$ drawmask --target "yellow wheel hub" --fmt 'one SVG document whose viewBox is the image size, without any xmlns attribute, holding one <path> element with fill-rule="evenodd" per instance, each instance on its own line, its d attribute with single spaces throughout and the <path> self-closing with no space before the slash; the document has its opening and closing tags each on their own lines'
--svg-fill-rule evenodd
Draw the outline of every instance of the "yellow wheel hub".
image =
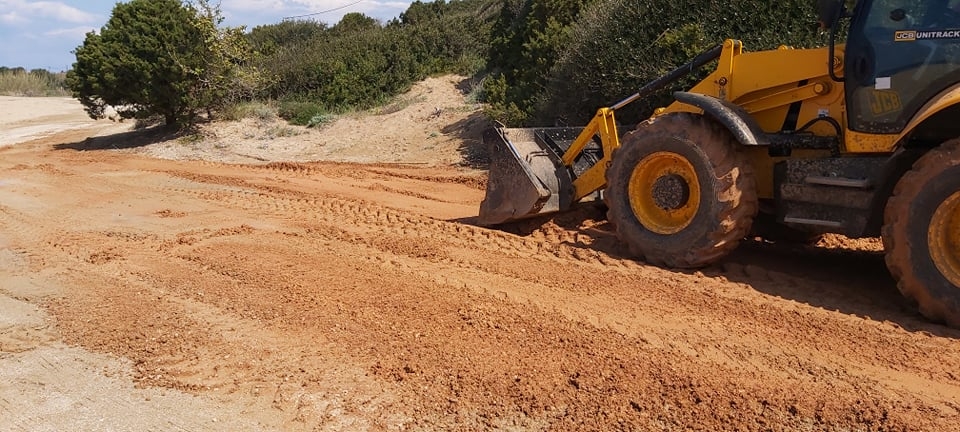
<svg viewBox="0 0 960 432">
<path fill-rule="evenodd" d="M 671 152 L 657 152 L 647 156 L 640 161 L 632 172 L 628 187 L 629 201 L 634 214 L 642 225 L 649 230 L 659 234 L 674 234 L 686 228 L 693 220 L 699 208 L 701 192 L 696 172 L 692 164 L 681 155 Z"/>
<path fill-rule="evenodd" d="M 956 192 L 939 205 L 933 216 L 928 233 L 928 244 L 931 257 L 941 274 L 955 286 L 960 287 L 960 192 Z"/>
</svg>

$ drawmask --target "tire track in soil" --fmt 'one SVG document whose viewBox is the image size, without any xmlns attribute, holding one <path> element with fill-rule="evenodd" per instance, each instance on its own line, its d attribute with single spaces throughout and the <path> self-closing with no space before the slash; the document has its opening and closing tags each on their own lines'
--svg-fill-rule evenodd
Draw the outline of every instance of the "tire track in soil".
<svg viewBox="0 0 960 432">
<path fill-rule="evenodd" d="M 294 384 L 280 384 L 276 388 L 271 405 L 277 409 L 287 410 L 297 413 L 292 417 L 295 421 L 324 425 L 329 427 L 344 426 L 343 403 L 332 406 L 333 397 L 321 393 L 317 395 L 305 394 Z M 45 241 L 49 249 L 42 254 L 56 256 L 63 253 L 74 266 L 82 264 L 104 264 L 111 260 L 94 260 L 90 258 L 105 255 L 101 253 L 89 254 L 85 252 L 87 246 L 94 244 L 102 246 L 105 241 L 115 237 L 122 237 L 140 247 L 145 240 L 157 240 L 154 238 L 116 235 L 112 232 L 99 232 L 86 231 L 80 232 L 58 233 L 52 237 L 56 239 Z M 84 319 L 88 321 L 86 313 L 101 311 L 100 316 L 107 316 L 114 321 L 119 316 L 139 324 L 139 319 L 133 317 L 134 312 L 118 310 L 115 306 L 103 311 L 103 300 L 113 305 L 126 303 L 118 300 L 116 293 L 88 292 L 82 299 L 88 300 L 87 307 L 82 307 Z M 209 388 L 223 383 L 211 382 L 201 386 L 193 385 L 173 384 L 162 372 L 172 365 L 162 360 L 149 369 L 141 363 L 137 365 L 141 382 L 154 385 L 167 385 L 175 388 L 190 389 Z M 247 225 L 233 229 L 222 229 L 214 231 L 207 229 L 195 230 L 179 233 L 174 244 L 190 244 L 228 235 L 248 234 L 252 231 Z M 109 351 L 127 352 L 133 358 L 137 358 L 137 349 L 150 353 L 157 351 L 157 346 L 138 346 L 137 340 L 148 340 L 162 345 L 168 343 L 166 339 L 153 338 L 129 328 L 127 332 L 134 333 L 133 339 L 128 338 L 117 341 Z M 104 340 L 109 340 L 113 333 L 92 334 L 71 335 L 82 340 L 89 339 L 98 340 L 98 346 L 105 347 Z M 131 280 L 97 282 L 81 281 L 80 285 L 107 286 L 135 286 Z M 16 220 L 17 224 L 16 231 L 25 232 L 22 228 L 32 226 L 22 218 Z M 173 307 L 168 304 L 161 303 L 149 309 L 172 311 Z M 288 353 L 297 351 L 287 346 L 281 346 L 273 351 Z M 170 313 L 180 321 L 191 314 L 184 312 Z M 390 424 L 398 422 L 389 415 L 381 415 L 385 419 L 381 424 Z M 133 307 L 137 310 L 152 303 L 138 300 Z M 332 425 L 329 419 L 320 423 L 316 423 L 316 419 L 332 416 L 337 418 Z M 328 363 L 319 370 L 332 370 L 337 374 L 335 365 Z M 218 328 L 207 323 L 203 325 L 194 324 L 186 327 Z M 313 397 L 321 400 L 318 404 L 308 404 L 305 399 Z M 68 321 L 69 313 L 61 310 L 60 316 Z M 364 410 L 375 413 L 380 411 L 375 404 L 373 409 Z M 355 394 L 359 386 L 354 384 L 349 386 Z M 160 244 L 162 250 L 172 242 L 168 241 Z M 202 341 L 199 346 L 211 345 L 210 341 Z M 147 371 L 158 371 L 162 373 L 148 375 Z M 347 426 L 360 426 L 355 422 L 348 422 Z M 37 239 L 38 231 L 28 236 Z M 192 373 L 180 372 L 189 378 Z M 111 329 L 110 325 L 103 325 L 103 329 Z M 132 346 L 134 352 L 123 348 Z M 178 327 L 174 327 L 173 334 L 177 334 Z M 150 323 L 148 327 L 154 327 L 157 323 Z M 327 408 L 317 411 L 318 406 Z M 351 409 L 356 409 L 351 405 L 347 406 Z M 131 307 L 129 300 L 126 307 Z M 260 388 L 252 390 L 259 392 Z"/>
<path fill-rule="evenodd" d="M 43 313 L 18 313 L 19 306 L 6 302 L 1 308 L 0 320 L 24 318 L 28 333 L 4 328 L 0 340 L 9 336 L 23 343 L 17 346 L 0 343 L 0 357 L 5 363 L 2 374 L 6 384 L 18 389 L 18 400 L 2 401 L 0 408 L 11 411 L 0 423 L 18 430 L 57 429 L 69 424 L 82 429 L 101 428 L 106 424 L 122 428 L 216 430 L 215 425 L 233 430 L 267 430 L 272 428 L 262 423 L 255 429 L 245 420 L 216 418 L 226 412 L 222 407 L 210 406 L 206 400 L 191 398 L 178 393 L 133 389 L 124 365 L 111 356 L 97 356 L 83 350 L 63 346 L 57 322 L 48 318 L 37 321 Z M 47 168 L 48 163 L 33 167 L 21 164 L 14 170 L 22 181 L 15 184 L 14 192 L 23 192 L 23 196 L 0 204 L 0 259 L 0 295 L 0 300 L 14 298 L 52 310 L 72 299 L 71 294 L 94 301 L 75 311 L 86 326 L 98 327 L 97 311 L 111 296 L 88 297 L 94 293 L 82 285 L 79 294 L 64 289 L 87 275 L 105 269 L 114 258 L 123 258 L 109 252 L 134 243 L 139 245 L 152 238 L 135 233 L 112 230 L 83 230 L 84 217 L 64 211 L 55 204 L 45 202 L 37 192 L 51 189 L 36 186 L 46 182 L 27 170 L 60 177 L 73 175 L 65 170 Z M 131 282 L 106 278 L 104 293 L 128 287 Z M 174 408 L 192 407 L 200 411 L 174 413 Z M 12 195 L 9 190 L 1 190 L 6 198 Z M 138 412 L 137 418 L 129 417 L 130 412 Z M 117 327 L 104 327 L 115 332 Z"/>
<path fill-rule="evenodd" d="M 272 209 L 279 209 L 280 213 L 287 214 L 291 212 L 298 213 L 305 211 L 307 208 L 312 209 L 321 208 L 316 200 L 309 200 L 299 199 L 294 202 L 290 201 L 278 205 L 274 203 Z M 363 206 L 353 206 L 348 204 L 338 203 L 339 204 L 329 208 L 342 215 L 343 210 L 353 211 L 359 217 L 351 218 L 353 222 L 361 220 L 369 221 L 369 214 L 363 215 L 360 210 Z M 410 221 L 410 219 L 404 219 L 402 215 L 396 215 L 392 219 L 389 214 L 386 218 L 379 219 L 378 227 L 382 228 L 383 226 L 394 227 L 396 221 Z M 424 253 L 422 248 L 415 251 L 415 255 L 419 257 L 428 256 L 436 256 L 436 253 Z M 402 237 L 399 242 L 393 244 L 407 244 Z M 485 243 L 475 241 L 472 246 L 476 246 Z M 232 203 L 236 204 L 247 201 L 242 199 Z M 529 246 L 530 242 L 524 242 L 523 245 Z M 520 247 L 515 247 L 515 249 L 524 250 Z M 257 196 L 261 198 L 266 198 L 262 195 Z M 503 244 L 499 245 L 502 249 Z M 574 255 L 568 255 L 568 258 Z M 409 234 L 408 230 L 405 234 Z M 441 237 L 447 238 L 445 235 Z M 389 245 L 386 249 L 390 249 Z M 274 200 L 277 198 L 270 198 Z"/>
<path fill-rule="evenodd" d="M 258 176 L 222 175 L 220 165 L 177 164 L 177 169 L 197 174 L 190 183 L 152 178 L 137 184 L 137 195 L 166 198 L 169 210 L 194 215 L 204 209 L 197 222 L 167 219 L 177 229 L 127 235 L 81 228 L 6 210 L 0 213 L 0 225 L 18 230 L 32 224 L 42 227 L 22 237 L 48 239 L 25 249 L 58 267 L 71 267 L 70 280 L 80 289 L 53 307 L 73 342 L 120 351 L 137 362 L 141 383 L 253 398 L 260 405 L 267 396 L 248 396 L 262 383 L 283 379 L 289 394 L 268 397 L 298 425 L 323 425 L 351 406 L 359 422 L 381 429 L 402 425 L 445 430 L 518 427 L 526 429 L 656 429 L 694 425 L 736 430 L 843 428 L 949 430 L 957 416 L 957 344 L 952 340 L 760 293 L 749 284 L 765 279 L 803 286 L 816 279 L 823 291 L 840 288 L 822 271 L 804 277 L 734 266 L 695 273 L 672 273 L 626 260 L 605 246 L 602 228 L 584 232 L 548 222 L 524 237 L 435 219 L 416 213 Z M 366 385 L 340 375 L 368 374 L 371 388 L 341 402 L 322 389 L 327 385 L 357 391 Z M 123 194 L 132 176 L 103 178 L 107 193 Z M 87 188 L 62 179 L 58 186 L 80 194 Z M 358 368 L 323 375 L 325 368 L 342 363 Z M 97 260 L 91 250 L 112 252 L 117 259 Z M 168 202 L 191 203 L 193 210 L 181 210 Z M 85 215 L 70 215 L 77 223 L 97 212 L 88 209 Z M 393 417 L 377 417 L 372 410 L 385 408 Z M 170 378 L 150 379 L 164 370 Z M 148 171 L 161 163 L 143 163 Z"/>
<path fill-rule="evenodd" d="M 62 263 L 73 270 L 61 279 L 64 284 L 95 287 L 49 305 L 61 321 L 66 341 L 84 344 L 94 340 L 94 349 L 123 355 L 135 360 L 136 377 L 141 384 L 190 391 L 214 390 L 229 393 L 244 391 L 266 398 L 260 401 L 261 408 L 288 413 L 289 421 L 317 427 L 344 428 L 371 427 L 367 418 L 343 413 L 356 411 L 385 425 L 401 424 L 402 419 L 381 409 L 390 403 L 390 395 L 341 360 L 327 358 L 313 366 L 324 372 L 308 379 L 322 383 L 321 387 L 349 387 L 352 394 L 349 400 L 334 392 L 304 392 L 302 382 L 289 380 L 298 374 L 280 366 L 292 355 L 327 357 L 337 349 L 328 344 L 317 344 L 316 334 L 293 339 L 297 343 L 279 344 L 271 342 L 289 340 L 288 336 L 259 329 L 259 319 L 252 322 L 231 318 L 224 311 L 187 298 L 172 296 L 150 283 L 152 275 L 143 271 L 130 272 L 129 265 L 92 260 L 84 251 L 90 246 L 114 242 L 110 249 L 145 255 L 142 260 L 162 264 L 162 258 L 144 252 L 144 243 L 154 243 L 149 249 L 160 251 L 170 249 L 170 244 L 187 245 L 219 238 L 253 233 L 253 228 L 243 226 L 216 230 L 202 229 L 179 233 L 175 242 L 157 242 L 155 237 L 102 232 L 57 233 L 56 239 L 43 242 L 45 247 L 34 253 L 64 258 Z M 272 365 L 249 379 L 244 372 L 251 369 L 250 359 L 226 362 L 231 355 L 252 351 L 259 359 Z M 0 209 L 5 217 L 0 220 L 0 226 L 8 226 L 35 236 L 40 231 L 21 229 L 31 226 L 8 209 Z M 199 269 L 190 280 L 209 278 L 209 272 Z M 370 393 L 361 404 L 356 403 L 357 394 Z M 186 269 L 166 267 L 173 274 L 183 274 Z M 233 370 L 233 375 L 221 374 L 219 369 Z M 159 311 L 143 317 L 144 310 Z M 244 335 L 234 342 L 229 336 Z M 310 339 L 310 347 L 299 346 Z M 187 280 L 182 286 L 196 286 Z M 127 323 L 119 329 L 117 323 Z"/>
</svg>

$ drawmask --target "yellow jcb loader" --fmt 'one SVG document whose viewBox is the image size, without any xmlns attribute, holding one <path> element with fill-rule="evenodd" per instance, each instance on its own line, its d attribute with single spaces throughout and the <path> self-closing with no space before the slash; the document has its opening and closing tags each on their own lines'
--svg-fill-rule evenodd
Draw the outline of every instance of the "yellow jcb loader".
<svg viewBox="0 0 960 432">
<path fill-rule="evenodd" d="M 838 233 L 854 238 L 882 236 L 887 263 L 903 294 L 917 302 L 926 317 L 960 327 L 960 18 L 948 0 L 859 0 L 849 9 L 842 0 L 818 0 L 820 22 L 831 30 L 828 47 L 747 52 L 738 40 L 728 40 L 614 105 L 600 109 L 585 128 L 498 128 L 485 134 L 491 153 L 490 177 L 478 220 L 488 226 L 550 212 L 564 211 L 585 200 L 603 199 L 618 239 L 637 257 L 653 264 L 679 268 L 701 267 L 719 261 L 750 233 L 812 239 L 824 233 Z M 614 115 L 616 110 L 715 60 L 716 69 L 688 91 L 674 93 L 674 102 L 621 136 Z M 835 43 L 838 30 L 848 32 L 845 44 Z"/>
</svg>

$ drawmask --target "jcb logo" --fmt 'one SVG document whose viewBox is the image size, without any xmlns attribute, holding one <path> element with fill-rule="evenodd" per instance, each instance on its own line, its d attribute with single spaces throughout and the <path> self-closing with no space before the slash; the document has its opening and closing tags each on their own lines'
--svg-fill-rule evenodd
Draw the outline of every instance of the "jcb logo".
<svg viewBox="0 0 960 432">
<path fill-rule="evenodd" d="M 917 38 L 917 32 L 914 30 L 905 30 L 901 31 L 895 31 L 895 41 L 915 41 Z"/>
<path fill-rule="evenodd" d="M 900 111 L 902 106 L 899 94 L 891 90 L 874 90 L 870 92 L 870 106 L 871 110 L 874 115 L 881 115 Z"/>
</svg>

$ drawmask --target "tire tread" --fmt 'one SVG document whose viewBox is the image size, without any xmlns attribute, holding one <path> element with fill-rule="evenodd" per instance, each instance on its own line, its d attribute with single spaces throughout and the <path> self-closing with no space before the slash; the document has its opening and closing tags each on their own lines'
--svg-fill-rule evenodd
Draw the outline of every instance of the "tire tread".
<svg viewBox="0 0 960 432">
<path fill-rule="evenodd" d="M 720 125 L 702 116 L 686 113 L 677 113 L 662 116 L 643 122 L 624 139 L 625 144 L 632 137 L 649 132 L 649 128 L 656 128 L 656 133 L 668 133 L 696 143 L 711 162 L 721 184 L 719 188 L 718 199 L 725 207 L 719 213 L 720 220 L 715 231 L 708 233 L 709 241 L 698 247 L 689 248 L 684 254 L 670 255 L 659 255 L 647 250 L 625 235 L 617 228 L 620 222 L 632 217 L 632 211 L 618 208 L 607 195 L 608 218 L 621 241 L 626 244 L 631 253 L 652 264 L 680 268 L 696 268 L 712 264 L 730 253 L 749 232 L 754 217 L 759 207 L 753 170 L 738 149 L 737 144 L 727 130 Z M 614 151 L 610 159 L 616 162 L 618 153 L 624 151 L 622 146 Z M 612 170 L 607 169 L 607 183 L 611 184 Z"/>
</svg>

